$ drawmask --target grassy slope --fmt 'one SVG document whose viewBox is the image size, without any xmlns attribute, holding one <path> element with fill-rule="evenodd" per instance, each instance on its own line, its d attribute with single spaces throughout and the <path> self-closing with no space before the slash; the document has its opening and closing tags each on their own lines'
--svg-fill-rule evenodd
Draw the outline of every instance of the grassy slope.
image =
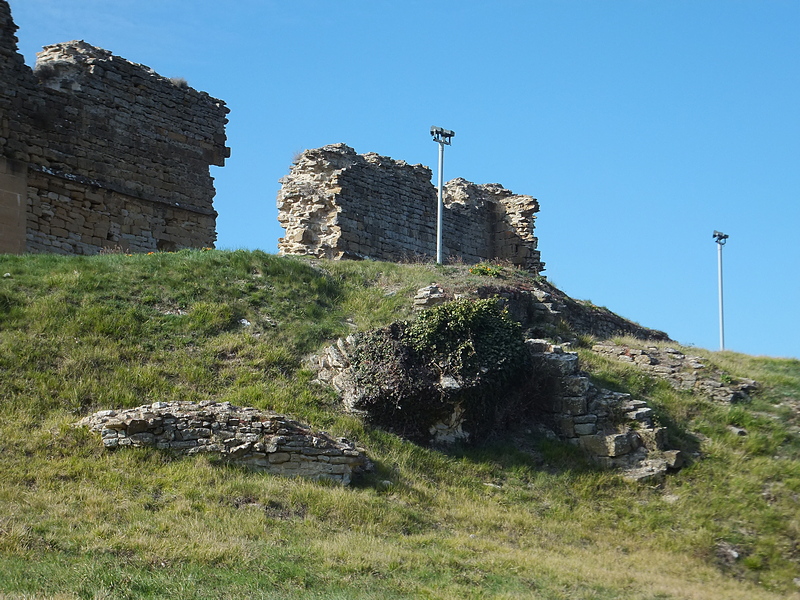
<svg viewBox="0 0 800 600">
<path fill-rule="evenodd" d="M 569 447 L 534 438 L 449 454 L 416 447 L 340 413 L 331 394 L 311 384 L 301 357 L 338 335 L 408 316 L 413 291 L 433 281 L 467 286 L 479 281 L 462 268 L 362 263 L 324 263 L 324 272 L 300 261 L 247 252 L 182 252 L 171 254 L 90 257 L 0 256 L 0 301 L 0 598 L 544 598 L 553 599 L 784 598 L 798 591 L 791 579 L 800 576 L 800 444 L 789 403 L 800 401 L 800 362 L 708 354 L 734 376 L 750 375 L 768 384 L 760 398 L 746 407 L 716 407 L 582 350 L 582 357 L 600 382 L 650 398 L 672 431 L 673 442 L 704 457 L 657 488 L 626 483 L 614 474 L 591 469 Z M 285 412 L 332 433 L 357 439 L 377 462 L 378 472 L 352 489 L 250 473 L 218 464 L 205 457 L 175 459 L 156 451 L 104 452 L 98 439 L 69 425 L 89 411 L 174 399 L 228 401 Z M 741 559 L 726 566 L 714 554 L 720 541 L 739 548 Z M 726 425 L 746 426 L 751 435 L 738 438 Z"/>
</svg>

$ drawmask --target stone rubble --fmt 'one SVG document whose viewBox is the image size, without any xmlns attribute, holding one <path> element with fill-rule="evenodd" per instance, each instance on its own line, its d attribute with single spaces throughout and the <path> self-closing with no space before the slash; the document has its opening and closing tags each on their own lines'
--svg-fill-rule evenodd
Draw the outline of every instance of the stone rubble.
<svg viewBox="0 0 800 600">
<path fill-rule="evenodd" d="M 428 286 L 419 289 L 416 294 L 413 301 L 414 309 L 419 310 L 442 304 L 451 299 L 452 299 L 441 287 L 434 283 Z"/>
<path fill-rule="evenodd" d="M 671 341 L 666 333 L 639 325 L 616 314 L 605 308 L 572 299 L 541 277 L 535 281 L 527 282 L 525 289 L 503 285 L 484 285 L 475 290 L 474 295 L 479 298 L 498 298 L 513 318 L 522 324 L 523 328 L 528 330 L 532 337 L 542 337 L 553 338 L 558 341 L 563 334 L 559 329 L 559 322 L 567 323 L 569 330 L 579 335 L 583 334 L 605 339 L 616 336 L 629 336 L 643 340 L 662 341 Z"/>
<path fill-rule="evenodd" d="M 109 450 L 127 447 L 151 447 L 180 454 L 191 455 L 200 453 L 217 454 L 228 462 L 272 474 L 293 477 L 297 476 L 315 480 L 326 479 L 348 485 L 355 474 L 371 469 L 372 465 L 363 450 L 344 438 L 334 439 L 324 432 L 314 431 L 309 427 L 281 415 L 248 407 L 241 408 L 226 402 L 220 403 L 205 401 L 200 403 L 188 402 L 157 402 L 131 409 L 99 411 L 81 420 L 77 425 L 87 427 L 101 435 L 103 444 Z"/>
<path fill-rule="evenodd" d="M 751 393 L 758 389 L 758 383 L 751 379 L 729 377 L 720 370 L 708 367 L 702 357 L 685 355 L 680 351 L 670 347 L 648 346 L 644 348 L 638 348 L 606 342 L 592 346 L 593 351 L 619 361 L 629 363 L 652 375 L 666 380 L 678 390 L 690 390 L 707 397 L 717 402 L 729 404 L 748 400 Z"/>
</svg>

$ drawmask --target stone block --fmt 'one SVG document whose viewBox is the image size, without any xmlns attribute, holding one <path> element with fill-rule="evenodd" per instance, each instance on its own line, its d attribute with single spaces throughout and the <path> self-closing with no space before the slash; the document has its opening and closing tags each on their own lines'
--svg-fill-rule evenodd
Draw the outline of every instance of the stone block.
<svg viewBox="0 0 800 600">
<path fill-rule="evenodd" d="M 588 392 L 590 383 L 588 377 L 587 377 L 573 375 L 562 378 L 561 383 L 562 394 L 565 396 L 577 397 L 584 396 Z"/>
<path fill-rule="evenodd" d="M 628 453 L 633 449 L 628 434 L 613 434 L 609 435 L 599 434 L 595 435 L 588 435 L 580 438 L 580 443 L 587 451 L 598 456 L 616 457 L 624 455 Z"/>
<path fill-rule="evenodd" d="M 584 450 L 590 454 L 603 457 L 608 457 L 608 449 L 602 436 L 595 435 L 593 436 L 583 436 L 579 438 L 580 445 Z"/>
<path fill-rule="evenodd" d="M 572 415 L 582 415 L 587 413 L 587 399 L 584 397 L 567 397 L 561 399 L 562 408 L 562 412 Z"/>
<path fill-rule="evenodd" d="M 135 445 L 156 445 L 156 437 L 151 433 L 144 432 L 142 433 L 138 433 L 128 436 L 130 441 Z"/>
<path fill-rule="evenodd" d="M 632 450 L 632 446 L 630 438 L 628 434 L 613 434 L 611 435 L 603 436 L 609 456 L 614 457 L 620 456 L 626 454 Z"/>
<path fill-rule="evenodd" d="M 653 410 L 648 407 L 642 407 L 626 413 L 626 418 L 635 421 L 648 424 L 652 423 Z"/>
<path fill-rule="evenodd" d="M 595 423 L 575 423 L 574 428 L 575 434 L 581 436 L 590 436 L 595 434 L 597 429 Z"/>
<path fill-rule="evenodd" d="M 649 450 L 664 450 L 666 447 L 667 431 L 665 427 L 657 427 L 652 429 L 641 429 L 637 431 L 645 447 Z"/>
<path fill-rule="evenodd" d="M 548 367 L 554 371 L 557 376 L 567 376 L 576 374 L 579 369 L 579 362 L 577 354 L 573 353 L 564 353 L 560 354 L 554 354 L 546 355 Z"/>
</svg>

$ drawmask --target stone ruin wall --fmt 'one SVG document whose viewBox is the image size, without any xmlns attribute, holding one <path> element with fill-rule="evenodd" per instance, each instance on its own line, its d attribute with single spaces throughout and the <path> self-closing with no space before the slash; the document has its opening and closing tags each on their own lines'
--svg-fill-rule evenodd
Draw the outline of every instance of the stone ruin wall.
<svg viewBox="0 0 800 600">
<path fill-rule="evenodd" d="M 16 28 L 6 0 L 0 2 L 0 215 L 0 252 L 49 252 L 69 254 L 94 254 L 107 247 L 136 252 L 212 246 L 216 238 L 216 213 L 212 203 L 215 192 L 209 165 L 223 166 L 228 154 L 225 131 L 227 109 L 222 101 L 161 76 L 142 65 L 135 64 L 79 40 L 45 47 L 32 71 L 17 50 Z"/>
<path fill-rule="evenodd" d="M 346 485 L 350 483 L 352 476 L 372 468 L 372 464 L 362 450 L 344 438 L 333 438 L 325 432 L 313 430 L 308 426 L 273 412 L 260 411 L 252 407 L 237 407 L 227 402 L 219 403 L 208 401 L 198 403 L 185 402 L 156 402 L 133 409 L 100 411 L 81 420 L 78 424 L 100 434 L 104 447 L 110 450 L 129 447 L 149 447 L 179 455 L 206 454 L 238 466 L 282 476 L 331 480 Z"/>
<path fill-rule="evenodd" d="M 395 261 L 435 258 L 436 249 L 437 190 L 431 182 L 431 169 L 421 165 L 412 165 L 373 153 L 360 155 L 344 144 L 335 144 L 303 152 L 293 164 L 289 175 L 281 179 L 282 187 L 278 195 L 279 222 L 287 231 L 278 244 L 279 254 L 300 254 L 326 258 L 367 258 Z M 516 195 L 497 184 L 477 185 L 462 179 L 454 179 L 446 184 L 443 223 L 443 254 L 448 260 L 475 263 L 487 260 L 504 260 L 535 273 L 544 270 L 534 233 L 534 216 L 539 209 L 538 202 L 530 196 Z"/>
</svg>

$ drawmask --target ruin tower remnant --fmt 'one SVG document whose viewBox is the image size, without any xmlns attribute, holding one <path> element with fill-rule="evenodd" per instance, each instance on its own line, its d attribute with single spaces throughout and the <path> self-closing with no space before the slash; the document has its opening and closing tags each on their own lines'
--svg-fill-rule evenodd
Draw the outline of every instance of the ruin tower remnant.
<svg viewBox="0 0 800 600">
<path fill-rule="evenodd" d="M 47 46 L 39 54 L 34 70 L 26 66 L 17 48 L 16 29 L 7 0 L 0 0 L 0 207 L 0 252 L 50 252 L 66 254 L 93 254 L 107 248 L 138 252 L 212 246 L 216 238 L 216 212 L 212 204 L 215 193 L 209 165 L 223 166 L 228 154 L 225 131 L 228 109 L 223 102 L 188 86 L 184 81 L 164 78 L 146 66 L 135 64 L 80 40 Z"/>
<path fill-rule="evenodd" d="M 278 194 L 278 220 L 286 232 L 278 243 L 279 253 L 308 255 L 324 258 L 368 258 L 393 261 L 436 257 L 437 190 L 431 182 L 431 170 L 426 166 L 412 165 L 373 153 L 360 155 L 344 144 L 334 144 L 303 152 L 295 161 Z M 540 209 L 537 200 L 529 196 L 515 194 L 498 184 L 478 185 L 459 178 L 446 183 L 444 199 L 443 255 L 453 261 L 475 263 L 487 260 L 503 260 L 537 274 L 544 269 L 534 234 L 535 213 Z"/>
</svg>

